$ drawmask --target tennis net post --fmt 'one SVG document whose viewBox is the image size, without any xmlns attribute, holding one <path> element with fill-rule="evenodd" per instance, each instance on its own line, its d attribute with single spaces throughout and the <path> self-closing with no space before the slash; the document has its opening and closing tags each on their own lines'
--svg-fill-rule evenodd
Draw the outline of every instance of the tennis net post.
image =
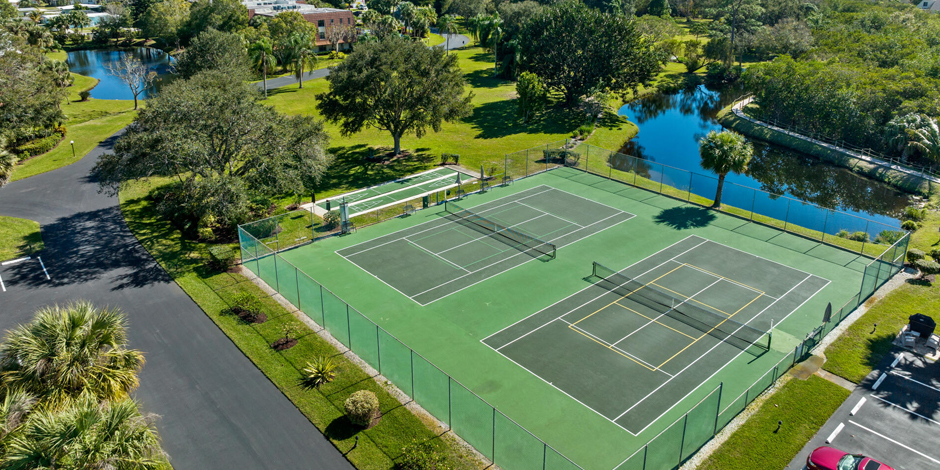
<svg viewBox="0 0 940 470">
<path fill-rule="evenodd" d="M 557 248 L 555 244 L 541 240 L 533 236 L 528 235 L 480 215 L 472 211 L 463 208 L 451 200 L 446 200 L 444 210 L 454 216 L 457 220 L 471 224 L 475 227 L 485 230 L 487 234 L 497 235 L 511 246 L 524 252 L 535 251 L 552 258 L 556 257 Z"/>
</svg>

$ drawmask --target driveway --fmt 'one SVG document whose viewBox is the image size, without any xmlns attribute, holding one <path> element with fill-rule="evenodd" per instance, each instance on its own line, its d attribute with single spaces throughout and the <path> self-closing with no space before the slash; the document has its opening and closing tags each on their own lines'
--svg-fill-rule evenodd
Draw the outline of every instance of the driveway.
<svg viewBox="0 0 940 470">
<path fill-rule="evenodd" d="M 852 394 L 789 465 L 786 469 L 801 469 L 805 467 L 805 459 L 813 449 L 823 445 L 829 445 L 847 452 L 865 454 L 898 470 L 919 470 L 940 468 L 940 364 L 928 362 L 921 357 L 895 348 L 892 354 L 857 387 Z"/>
<path fill-rule="evenodd" d="M 175 469 L 258 469 L 267 468 L 349 470 L 353 468 L 342 455 L 247 358 L 145 251 L 126 227 L 116 198 L 97 193 L 98 186 L 88 174 L 98 156 L 111 148 L 116 136 L 112 136 L 75 164 L 0 187 L 0 214 L 39 221 L 45 245 L 44 250 L 28 261 L 0 266 L 0 276 L 5 290 L 0 290 L 0 330 L 5 331 L 30 320 L 38 307 L 87 298 L 99 306 L 119 307 L 128 314 L 130 347 L 144 351 L 146 359 L 136 396 L 143 410 L 163 417 L 156 423 Z"/>
</svg>

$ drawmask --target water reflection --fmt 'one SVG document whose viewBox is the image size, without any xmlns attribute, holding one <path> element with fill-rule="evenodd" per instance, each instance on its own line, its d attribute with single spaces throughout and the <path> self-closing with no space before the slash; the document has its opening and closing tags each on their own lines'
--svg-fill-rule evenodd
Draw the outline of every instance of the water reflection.
<svg viewBox="0 0 940 470">
<path fill-rule="evenodd" d="M 169 81 L 172 58 L 166 53 L 158 49 L 142 47 L 128 49 L 116 50 L 97 49 L 68 52 L 67 62 L 71 71 L 78 74 L 92 77 L 98 79 L 99 83 L 91 90 L 91 97 L 98 99 L 115 99 L 130 100 L 134 98 L 128 86 L 107 71 L 107 64 L 121 60 L 125 54 L 131 54 L 158 74 L 158 76 L 153 85 L 142 93 L 140 98 L 145 99 L 155 94 Z"/>
<path fill-rule="evenodd" d="M 727 182 L 779 194 L 783 194 L 828 208 L 836 209 L 887 223 L 896 223 L 899 215 L 907 203 L 907 196 L 882 183 L 862 177 L 848 170 L 830 165 L 803 154 L 755 140 L 755 154 L 746 175 L 728 175 Z M 640 131 L 637 137 L 625 143 L 620 152 L 685 170 L 703 174 L 712 174 L 701 168 L 697 142 L 710 131 L 722 129 L 716 118 L 718 112 L 741 95 L 741 91 L 732 88 L 716 91 L 701 85 L 672 94 L 659 93 L 647 95 L 622 107 L 618 112 L 639 125 Z"/>
</svg>

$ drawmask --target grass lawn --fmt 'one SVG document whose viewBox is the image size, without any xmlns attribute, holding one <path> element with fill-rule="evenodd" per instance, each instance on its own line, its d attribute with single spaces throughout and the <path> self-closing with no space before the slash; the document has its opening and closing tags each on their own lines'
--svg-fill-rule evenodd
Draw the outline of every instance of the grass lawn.
<svg viewBox="0 0 940 470">
<path fill-rule="evenodd" d="M 29 255 L 39 251 L 43 248 L 43 241 L 41 236 L 39 223 L 30 220 L 4 216 L 0 216 L 0 261 L 4 261 Z"/>
<path fill-rule="evenodd" d="M 427 46 L 434 46 L 442 44 L 445 42 L 445 38 L 438 34 L 433 33 L 429 33 L 428 37 L 425 39 Z"/>
<path fill-rule="evenodd" d="M 448 469 L 470 470 L 478 466 L 463 448 L 453 444 L 449 437 L 441 437 L 364 372 L 319 336 L 312 332 L 259 288 L 239 274 L 223 273 L 207 268 L 207 245 L 186 240 L 169 224 L 157 218 L 149 201 L 144 198 L 150 189 L 169 180 L 153 178 L 148 182 L 132 183 L 120 193 L 122 211 L 130 229 L 143 245 L 186 292 L 243 352 L 356 467 L 363 470 L 386 470 L 392 467 L 402 448 L 415 442 L 429 441 L 446 456 Z M 380 423 L 372 429 L 362 431 L 352 427 L 344 416 L 343 403 L 352 392 L 363 389 L 371 390 L 378 396 L 383 414 Z M 330 356 L 338 366 L 336 380 L 318 389 L 303 387 L 301 370 L 307 362 L 319 356 Z M 268 320 L 260 324 L 246 324 L 228 312 L 234 298 L 247 291 L 262 300 Z M 295 346 L 280 353 L 268 346 L 282 335 L 283 327 L 290 324 L 299 328 L 299 343 Z M 357 447 L 353 449 L 357 434 L 360 438 Z"/>
<path fill-rule="evenodd" d="M 788 464 L 850 394 L 847 390 L 815 375 L 806 380 L 791 379 L 761 404 L 759 409 L 712 454 L 698 466 L 698 470 L 751 470 L 782 469 Z M 780 431 L 774 434 L 778 421 L 784 421 Z"/>
<path fill-rule="evenodd" d="M 437 163 L 442 153 L 459 154 L 462 166 L 477 169 L 482 163 L 500 161 L 509 153 L 568 138 L 584 121 L 584 116 L 577 112 L 555 107 L 548 110 L 537 120 L 524 126 L 516 114 L 514 82 L 492 77 L 493 56 L 477 46 L 450 52 L 458 57 L 468 83 L 468 91 L 474 94 L 472 115 L 455 123 L 444 123 L 440 132 L 430 132 L 421 139 L 406 135 L 402 140 L 402 148 L 413 152 L 412 157 L 389 168 L 377 168 L 360 160 L 368 154 L 370 147 L 387 151 L 391 149 L 393 141 L 390 134 L 370 128 L 349 137 L 342 137 L 336 124 L 326 123 L 326 130 L 332 138 L 330 152 L 337 157 L 337 162 L 318 189 L 317 197 L 325 197 L 428 168 Z M 329 90 L 327 80 L 308 81 L 302 90 L 295 85 L 269 91 L 269 102 L 278 112 L 319 116 L 315 107 L 316 101 L 315 95 Z M 587 142 L 607 148 L 618 149 L 637 132 L 636 126 L 622 119 L 603 120 Z"/>
</svg>

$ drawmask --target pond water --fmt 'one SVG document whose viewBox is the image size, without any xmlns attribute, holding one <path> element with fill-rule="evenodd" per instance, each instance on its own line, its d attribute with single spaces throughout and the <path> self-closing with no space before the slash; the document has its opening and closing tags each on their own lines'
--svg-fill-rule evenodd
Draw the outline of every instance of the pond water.
<svg viewBox="0 0 940 470">
<path fill-rule="evenodd" d="M 135 99 L 129 87 L 115 76 L 110 74 L 107 69 L 107 64 L 119 61 L 126 54 L 132 54 L 158 74 L 158 78 L 154 82 L 153 86 L 141 93 L 138 99 L 146 99 L 154 94 L 169 81 L 171 63 L 173 59 L 166 53 L 158 49 L 143 47 L 117 50 L 98 49 L 68 52 L 67 62 L 71 72 L 99 79 L 99 83 L 91 90 L 91 97 L 96 99 L 127 100 Z"/>
<path fill-rule="evenodd" d="M 728 174 L 726 182 L 735 184 L 724 188 L 723 202 L 734 206 L 747 208 L 753 205 L 753 192 L 740 187 L 753 188 L 776 194 L 781 194 L 830 209 L 837 210 L 894 226 L 899 226 L 899 218 L 908 201 L 908 196 L 885 184 L 858 175 L 846 169 L 828 164 L 806 155 L 759 141 L 752 141 L 755 152 L 746 174 Z M 704 175 L 715 175 L 701 168 L 697 142 L 712 130 L 722 130 L 716 119 L 717 112 L 740 96 L 742 92 L 732 89 L 713 91 L 702 85 L 674 94 L 652 94 L 625 105 L 617 112 L 639 125 L 640 132 L 635 138 L 625 143 L 620 152 L 647 160 Z M 758 203 L 755 212 L 781 219 L 786 217 L 779 208 L 763 207 Z M 712 199 L 715 185 L 700 184 L 701 192 L 693 188 L 693 192 Z M 799 224 L 802 215 L 799 211 L 788 215 L 790 221 Z M 778 205 L 774 198 L 762 198 L 765 205 Z M 688 186 L 689 180 L 677 184 Z M 664 172 L 668 180 L 668 168 Z"/>
</svg>

